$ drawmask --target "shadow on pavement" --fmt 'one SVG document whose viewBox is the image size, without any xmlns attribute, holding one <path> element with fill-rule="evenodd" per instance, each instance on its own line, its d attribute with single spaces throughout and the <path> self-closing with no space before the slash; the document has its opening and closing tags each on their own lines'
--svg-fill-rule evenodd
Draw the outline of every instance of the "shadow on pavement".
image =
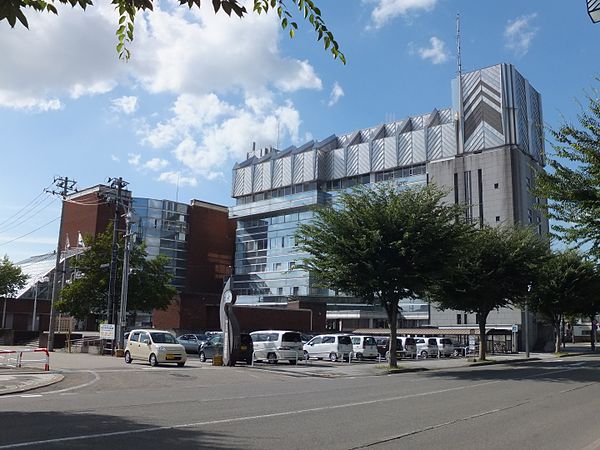
<svg viewBox="0 0 600 450">
<path fill-rule="evenodd" d="M 437 372 L 429 372 L 423 376 L 476 381 L 533 379 L 552 382 L 596 382 L 600 381 L 600 354 L 591 354 L 585 355 L 588 359 L 584 362 L 570 358 L 563 358 L 559 360 L 539 361 L 527 361 L 486 366 L 468 367 Z"/>
<path fill-rule="evenodd" d="M 163 428 L 159 425 L 143 423 L 118 416 L 82 413 L 40 412 L 0 412 L 0 422 L 2 429 L 0 436 L 0 447 L 15 445 L 25 448 L 54 449 L 134 449 L 138 448 L 159 449 L 185 448 L 227 450 L 236 450 L 249 448 L 249 444 L 238 438 L 219 433 L 209 432 L 198 427 Z"/>
</svg>

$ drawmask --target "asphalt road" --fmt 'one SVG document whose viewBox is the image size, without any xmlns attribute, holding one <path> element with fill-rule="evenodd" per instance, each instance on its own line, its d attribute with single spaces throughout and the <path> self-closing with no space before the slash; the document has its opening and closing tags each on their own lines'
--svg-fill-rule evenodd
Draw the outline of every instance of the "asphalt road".
<svg viewBox="0 0 600 450">
<path fill-rule="evenodd" d="M 382 376 L 327 378 L 290 376 L 283 373 L 243 368 L 219 368 L 206 365 L 186 368 L 166 367 L 151 368 L 142 363 L 133 367 L 70 371 L 65 382 L 26 394 L 0 397 L 0 448 L 80 449 L 197 448 L 224 449 L 527 449 L 600 449 L 600 357 L 588 356 L 506 365 L 476 367 Z"/>
</svg>

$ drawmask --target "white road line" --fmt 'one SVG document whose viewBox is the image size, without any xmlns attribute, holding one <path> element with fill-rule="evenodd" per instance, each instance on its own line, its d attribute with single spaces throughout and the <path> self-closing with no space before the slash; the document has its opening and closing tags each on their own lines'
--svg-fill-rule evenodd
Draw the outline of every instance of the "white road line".
<svg viewBox="0 0 600 450">
<path fill-rule="evenodd" d="M 404 399 L 420 397 L 468 389 L 502 382 L 502 379 L 493 381 L 427 392 L 393 397 L 389 397 L 384 399 L 372 400 L 330 406 L 318 407 L 274 413 L 230 418 L 199 422 L 173 425 L 169 426 L 150 427 L 139 429 L 73 436 L 43 440 L 25 442 L 0 446 L 0 449 L 6 449 L 37 445 L 43 445 L 55 443 L 126 435 L 185 428 L 193 428 L 213 425 L 224 424 L 278 417 L 332 410 L 381 403 L 391 402 Z"/>
<path fill-rule="evenodd" d="M 57 390 L 45 392 L 44 391 L 43 395 L 54 394 L 59 394 L 87 387 L 95 383 L 100 380 L 100 376 L 94 371 L 86 371 L 94 376 L 94 379 L 86 383 L 80 384 L 82 385 L 73 386 L 68 388 Z"/>
</svg>

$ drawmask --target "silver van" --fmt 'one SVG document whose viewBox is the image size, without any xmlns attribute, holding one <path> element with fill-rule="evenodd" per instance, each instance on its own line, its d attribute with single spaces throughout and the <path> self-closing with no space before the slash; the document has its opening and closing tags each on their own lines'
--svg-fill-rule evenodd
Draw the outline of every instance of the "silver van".
<svg viewBox="0 0 600 450">
<path fill-rule="evenodd" d="M 276 364 L 280 360 L 287 360 L 291 364 L 296 364 L 299 359 L 302 359 L 303 353 L 301 334 L 299 332 L 282 330 L 264 330 L 250 333 L 253 342 L 254 356 L 255 360 L 266 360 L 272 364 Z"/>
<path fill-rule="evenodd" d="M 445 357 L 449 357 L 453 355 L 454 351 L 454 345 L 450 339 L 448 338 L 435 337 L 430 339 L 435 339 L 438 349 L 439 355 Z"/>
<path fill-rule="evenodd" d="M 353 351 L 353 345 L 350 335 L 327 334 L 316 336 L 309 341 L 304 346 L 304 359 L 314 358 L 321 359 L 327 358 L 331 361 L 337 361 L 341 359 L 349 359 L 351 354 Z"/>
<path fill-rule="evenodd" d="M 377 343 L 374 337 L 370 336 L 351 336 L 351 339 L 353 347 L 354 358 L 361 360 L 364 359 L 374 359 L 378 357 Z"/>
</svg>

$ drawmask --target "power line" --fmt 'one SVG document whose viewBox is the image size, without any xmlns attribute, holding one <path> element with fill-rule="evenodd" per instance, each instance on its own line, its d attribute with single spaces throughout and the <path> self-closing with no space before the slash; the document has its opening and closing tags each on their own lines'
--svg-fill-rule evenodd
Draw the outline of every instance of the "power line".
<svg viewBox="0 0 600 450">
<path fill-rule="evenodd" d="M 60 219 L 60 216 L 55 218 L 41 226 L 25 234 L 11 240 L 1 243 L 0 242 L 0 246 L 3 246 L 11 243 L 30 235 L 35 232 L 39 230 Z"/>
<path fill-rule="evenodd" d="M 14 221 L 6 226 L 0 228 L 0 232 L 5 232 L 16 228 L 20 226 L 24 223 L 36 217 L 43 211 L 49 207 L 56 203 L 56 199 L 48 197 L 52 200 L 48 203 L 44 204 L 40 204 L 35 207 L 29 211 L 28 215 L 21 217 L 19 221 L 15 222 Z"/>
<path fill-rule="evenodd" d="M 0 223 L 0 227 L 1 226 L 3 225 L 14 217 L 18 215 L 23 211 L 27 210 L 30 205 L 35 202 L 38 198 L 45 194 L 47 190 L 51 185 L 51 184 L 44 188 L 40 194 L 39 194 L 33 199 L 11 216 L 8 217 Z"/>
</svg>

